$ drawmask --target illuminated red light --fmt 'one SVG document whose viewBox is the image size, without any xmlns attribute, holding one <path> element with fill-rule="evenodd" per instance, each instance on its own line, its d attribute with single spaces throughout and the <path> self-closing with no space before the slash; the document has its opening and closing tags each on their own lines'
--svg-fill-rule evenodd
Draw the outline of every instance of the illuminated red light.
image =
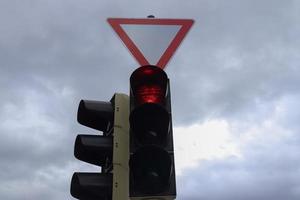
<svg viewBox="0 0 300 200">
<path fill-rule="evenodd" d="M 164 96 L 164 92 L 161 88 L 160 86 L 156 85 L 143 85 L 138 88 L 137 89 L 137 94 L 136 92 L 137 100 L 140 103 L 138 104 L 149 103 L 158 103 L 162 104 L 163 102 Z"/>
<path fill-rule="evenodd" d="M 151 103 L 164 105 L 166 96 L 167 83 L 168 79 L 166 74 L 163 70 L 156 66 L 153 66 L 149 65 L 147 66 L 143 66 L 135 70 L 131 76 L 130 81 L 133 94 L 138 105 L 147 103 Z"/>
<path fill-rule="evenodd" d="M 147 68 L 143 70 L 142 73 L 146 75 L 150 75 L 154 74 L 154 70 L 152 69 L 147 69 Z"/>
</svg>

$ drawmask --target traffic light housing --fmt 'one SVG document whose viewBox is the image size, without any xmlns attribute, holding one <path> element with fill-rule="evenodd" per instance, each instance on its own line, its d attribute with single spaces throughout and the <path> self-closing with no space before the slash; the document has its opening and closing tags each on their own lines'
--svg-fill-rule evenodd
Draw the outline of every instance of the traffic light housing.
<svg viewBox="0 0 300 200">
<path fill-rule="evenodd" d="M 101 131 L 103 135 L 78 135 L 75 141 L 74 154 L 76 158 L 82 161 L 99 166 L 101 166 L 101 173 L 87 173 L 75 172 L 72 178 L 70 191 L 72 196 L 78 199 L 85 200 L 115 200 L 124 198 L 124 196 L 128 196 L 128 170 L 129 148 L 129 126 L 128 122 L 129 110 L 129 99 L 128 95 L 116 93 L 109 102 L 85 100 L 81 100 L 78 108 L 77 119 L 79 123 L 88 127 Z"/>
<path fill-rule="evenodd" d="M 138 68 L 134 71 L 130 78 L 130 114 L 129 118 L 130 128 L 130 180 L 130 196 L 131 200 L 138 200 L 148 198 L 166 199 L 165 200 L 175 199 L 176 195 L 175 169 L 174 160 L 173 135 L 172 128 L 171 105 L 170 88 L 168 76 L 162 69 L 156 66 L 149 65 Z"/>
</svg>

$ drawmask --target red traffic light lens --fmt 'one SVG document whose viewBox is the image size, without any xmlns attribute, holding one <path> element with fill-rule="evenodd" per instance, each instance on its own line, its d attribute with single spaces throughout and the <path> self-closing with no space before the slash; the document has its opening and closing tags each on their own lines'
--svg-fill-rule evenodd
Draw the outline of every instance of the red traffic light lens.
<svg viewBox="0 0 300 200">
<path fill-rule="evenodd" d="M 153 103 L 164 104 L 164 100 L 166 95 L 167 85 L 168 78 L 167 77 L 166 73 L 161 68 L 154 66 L 149 65 L 147 66 L 143 66 L 139 68 L 133 72 L 130 79 L 131 85 L 131 89 L 137 104 L 138 105 L 146 103 Z"/>
<path fill-rule="evenodd" d="M 164 96 L 164 92 L 160 86 L 158 85 L 142 85 L 138 87 L 136 93 L 137 91 L 136 97 L 139 104 L 148 103 L 160 103 L 160 105 L 163 101 Z"/>
</svg>

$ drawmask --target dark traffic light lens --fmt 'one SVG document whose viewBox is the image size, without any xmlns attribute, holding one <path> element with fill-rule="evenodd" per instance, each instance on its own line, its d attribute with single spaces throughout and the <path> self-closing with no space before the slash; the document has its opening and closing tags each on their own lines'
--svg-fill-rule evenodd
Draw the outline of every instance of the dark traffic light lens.
<svg viewBox="0 0 300 200">
<path fill-rule="evenodd" d="M 137 140 L 137 142 L 143 145 L 148 144 L 165 144 L 168 137 L 170 126 L 170 116 L 167 110 L 159 104 L 148 103 L 139 106 L 134 109 L 130 115 L 130 127 L 134 135 Z"/>
<path fill-rule="evenodd" d="M 134 188 L 136 188 L 142 193 L 151 195 L 152 194 L 160 193 L 166 190 L 166 187 L 169 187 L 170 179 L 172 171 L 172 162 L 169 154 L 164 150 L 154 145 L 150 145 L 145 147 L 141 148 L 136 152 L 134 154 L 131 158 L 130 162 L 130 166 L 131 172 L 130 177 L 133 181 L 132 183 Z"/>
</svg>

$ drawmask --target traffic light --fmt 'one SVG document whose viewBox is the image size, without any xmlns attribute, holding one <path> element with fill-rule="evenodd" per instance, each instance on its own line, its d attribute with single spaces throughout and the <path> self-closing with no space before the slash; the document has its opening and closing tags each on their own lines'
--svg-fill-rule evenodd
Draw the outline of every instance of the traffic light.
<svg viewBox="0 0 300 200">
<path fill-rule="evenodd" d="M 130 114 L 129 118 L 130 128 L 130 175 L 129 179 L 130 185 L 130 200 L 153 199 L 157 199 L 168 200 L 175 199 L 176 195 L 175 169 L 174 158 L 172 124 L 171 109 L 170 88 L 168 76 L 162 69 L 156 66 L 149 65 L 138 68 L 134 71 L 130 78 Z"/>
<path fill-rule="evenodd" d="M 129 99 L 128 95 L 122 94 L 115 94 L 110 102 L 97 101 L 81 100 L 78 108 L 77 119 L 79 123 L 86 126 L 97 130 L 102 131 L 103 135 L 78 135 L 75 141 L 74 154 L 76 158 L 82 161 L 99 166 L 101 166 L 101 173 L 87 173 L 75 172 L 72 178 L 70 191 L 72 196 L 78 199 L 85 200 L 113 200 L 124 199 L 124 197 L 128 197 L 128 187 L 129 189 L 128 176 L 129 142 L 129 126 L 128 122 L 129 112 Z"/>
</svg>

